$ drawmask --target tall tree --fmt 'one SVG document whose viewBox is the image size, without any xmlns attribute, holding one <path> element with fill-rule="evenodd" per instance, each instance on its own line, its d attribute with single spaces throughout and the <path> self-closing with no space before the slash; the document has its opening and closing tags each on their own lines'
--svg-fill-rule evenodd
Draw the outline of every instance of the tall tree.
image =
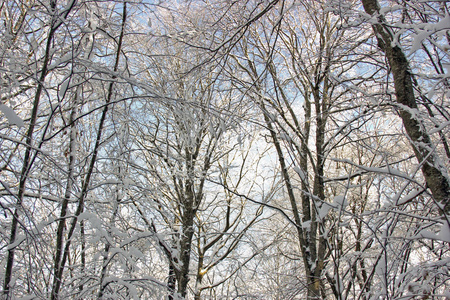
<svg viewBox="0 0 450 300">
<path fill-rule="evenodd" d="M 269 132 L 277 154 L 287 194 L 296 228 L 302 256 L 304 270 L 306 277 L 307 297 L 315 300 L 325 296 L 325 284 L 323 274 L 326 259 L 327 241 L 324 237 L 324 220 L 318 211 L 327 197 L 324 181 L 326 160 L 328 155 L 336 145 L 330 141 L 342 134 L 339 130 L 327 140 L 328 131 L 332 131 L 328 125 L 333 110 L 349 111 L 354 108 L 340 99 L 341 95 L 335 88 L 332 73 L 345 72 L 347 67 L 340 68 L 334 67 L 339 57 L 338 52 L 343 41 L 343 31 L 339 31 L 339 19 L 335 18 L 318 3 L 305 1 L 301 5 L 286 11 L 283 3 L 277 7 L 283 19 L 278 20 L 274 12 L 261 22 L 261 27 L 252 32 L 252 36 L 242 41 L 242 52 L 235 56 L 237 64 L 250 79 L 252 87 L 245 86 L 246 93 L 252 92 L 251 96 L 260 108 L 263 114 L 265 126 Z M 309 18 L 303 22 L 296 19 L 295 14 L 308 14 Z"/>
<path fill-rule="evenodd" d="M 377 0 L 362 0 L 363 8 L 374 20 L 372 27 L 379 46 L 387 57 L 394 81 L 395 93 L 404 127 L 411 140 L 414 152 L 419 162 L 428 187 L 429 187 L 437 203 L 444 215 L 450 214 L 450 182 L 446 171 L 437 153 L 430 137 L 420 119 L 415 117 L 418 107 L 413 85 L 414 80 L 407 57 L 398 43 L 384 16 L 380 12 L 380 6 Z"/>
<path fill-rule="evenodd" d="M 37 84 L 34 96 L 30 118 L 26 134 L 25 143 L 26 147 L 20 175 L 20 179 L 16 198 L 16 202 L 11 225 L 11 229 L 9 241 L 9 245 L 13 245 L 16 241 L 17 232 L 19 224 L 19 212 L 22 205 L 26 189 L 26 185 L 30 170 L 35 159 L 32 155 L 36 154 L 34 137 L 35 129 L 41 98 L 44 91 L 44 83 L 49 72 L 49 67 L 53 56 L 52 47 L 54 42 L 55 34 L 59 28 L 64 22 L 75 5 L 75 1 L 69 1 L 62 12 L 55 1 L 51 1 L 48 10 L 48 15 L 46 23 L 47 31 L 47 35 L 42 55 L 42 62 L 38 64 L 35 74 L 37 77 Z M 16 246 L 10 246 L 8 252 L 8 256 L 4 278 L 3 291 L 4 296 L 8 299 L 11 297 L 10 292 L 15 253 Z M 26 18 L 27 10 L 31 8 L 27 7 L 23 9 L 22 17 Z M 16 35 L 20 30 L 18 29 L 13 29 Z M 19 28 L 23 24 L 19 24 Z"/>
</svg>

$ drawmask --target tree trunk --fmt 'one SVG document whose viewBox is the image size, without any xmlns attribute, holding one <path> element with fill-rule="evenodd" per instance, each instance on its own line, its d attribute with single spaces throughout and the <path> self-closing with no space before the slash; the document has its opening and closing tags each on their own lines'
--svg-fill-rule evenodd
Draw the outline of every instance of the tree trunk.
<svg viewBox="0 0 450 300">
<path fill-rule="evenodd" d="M 195 200 L 194 184 L 192 181 L 192 177 L 187 179 L 185 193 L 184 209 L 182 217 L 182 228 L 180 240 L 180 267 L 177 278 L 178 284 L 178 293 L 183 297 L 185 297 L 187 293 L 187 286 L 189 279 L 189 269 L 191 253 L 191 248 L 194 231 L 193 225 L 196 211 L 194 205 Z M 188 164 L 188 169 L 192 169 L 189 166 Z"/>
<path fill-rule="evenodd" d="M 395 45 L 393 35 L 389 28 L 385 23 L 384 17 L 378 13 L 380 8 L 378 0 L 362 0 L 365 11 L 372 16 L 376 16 L 378 20 L 377 24 L 372 25 L 373 30 L 377 39 L 379 47 L 383 50 L 388 60 L 394 80 L 396 99 L 400 106 L 400 116 L 402 119 L 404 127 L 408 135 L 411 140 L 415 155 L 422 167 L 421 168 L 427 185 L 430 189 L 435 200 L 443 213 L 450 214 L 450 183 L 443 173 L 436 165 L 440 165 L 438 155 L 433 151 L 434 147 L 429 136 L 420 120 L 413 116 L 412 112 L 417 110 L 418 108 L 414 93 L 412 76 L 407 58 L 400 47 Z"/>
<path fill-rule="evenodd" d="M 77 103 L 77 95 L 75 95 L 72 110 L 70 117 L 70 124 L 71 122 L 70 130 L 69 153 L 69 159 L 67 180 L 64 198 L 63 198 L 61 206 L 60 217 L 58 224 L 57 230 L 56 245 L 56 249 L 54 259 L 54 265 L 53 270 L 56 278 L 60 268 L 61 257 L 63 252 L 64 240 L 64 231 L 66 227 L 66 217 L 68 209 L 68 205 L 70 200 L 70 196 L 72 192 L 73 184 L 73 172 L 75 163 L 76 139 L 76 111 L 78 110 Z M 52 285 L 55 286 L 56 282 Z"/>
<path fill-rule="evenodd" d="M 174 268 L 172 264 L 169 265 L 169 270 L 168 281 L 167 283 L 169 295 L 168 296 L 168 300 L 174 300 L 174 296 L 176 285 L 176 278 Z"/>
</svg>

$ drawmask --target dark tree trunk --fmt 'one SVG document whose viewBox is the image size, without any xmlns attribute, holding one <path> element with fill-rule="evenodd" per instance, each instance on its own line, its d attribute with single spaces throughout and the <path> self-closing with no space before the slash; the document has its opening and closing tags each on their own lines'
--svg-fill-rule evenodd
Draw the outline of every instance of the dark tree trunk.
<svg viewBox="0 0 450 300">
<path fill-rule="evenodd" d="M 168 288 L 169 295 L 168 296 L 168 300 L 173 300 L 176 286 L 176 280 L 174 268 L 172 265 L 169 265 L 169 272 L 167 284 Z"/>
<path fill-rule="evenodd" d="M 422 172 L 426 181 L 427 185 L 430 189 L 434 198 L 438 203 L 442 212 L 446 214 L 450 214 L 450 183 L 441 170 L 436 167 L 437 156 L 434 152 L 431 140 L 425 129 L 419 120 L 413 116 L 411 112 L 418 109 L 413 87 L 413 80 L 408 61 L 401 48 L 395 45 L 393 35 L 388 26 L 384 24 L 385 20 L 382 15 L 377 16 L 380 7 L 377 0 L 362 0 L 365 11 L 369 14 L 378 18 L 378 23 L 372 26 L 374 32 L 378 42 L 379 47 L 383 50 L 388 60 L 394 80 L 396 99 L 400 106 L 400 116 L 402 119 L 404 127 L 408 135 L 411 140 L 415 155 L 422 167 Z"/>
</svg>

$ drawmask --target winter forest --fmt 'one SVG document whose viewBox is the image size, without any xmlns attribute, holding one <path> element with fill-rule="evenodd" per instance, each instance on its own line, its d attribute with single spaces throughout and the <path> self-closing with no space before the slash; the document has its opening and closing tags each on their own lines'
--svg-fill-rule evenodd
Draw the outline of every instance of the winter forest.
<svg viewBox="0 0 450 300">
<path fill-rule="evenodd" d="M 450 299 L 450 3 L 444 0 L 67 0 L 1 0 L 0 5 L 0 299 L 251 299 L 270 300 L 305 299 Z"/>
</svg>

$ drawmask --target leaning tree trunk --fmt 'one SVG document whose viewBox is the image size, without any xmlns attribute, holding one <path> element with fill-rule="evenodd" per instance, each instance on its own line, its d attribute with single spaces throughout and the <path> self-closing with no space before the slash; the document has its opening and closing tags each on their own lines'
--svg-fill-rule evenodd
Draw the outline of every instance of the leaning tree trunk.
<svg viewBox="0 0 450 300">
<path fill-rule="evenodd" d="M 413 116 L 412 112 L 418 109 L 413 87 L 413 81 L 407 57 L 399 46 L 395 45 L 393 35 L 389 28 L 385 23 L 385 19 L 379 12 L 380 7 L 377 0 L 361 0 L 366 12 L 372 16 L 377 17 L 378 23 L 373 25 L 372 27 L 378 42 L 379 47 L 383 50 L 388 60 L 394 80 L 395 92 L 397 101 L 400 107 L 400 116 L 402 119 L 404 127 L 413 145 L 415 155 L 422 167 L 422 172 L 435 200 L 443 213 L 450 214 L 450 184 L 448 179 L 444 176 L 443 171 L 436 166 L 438 159 L 430 138 L 421 122 Z"/>
</svg>

